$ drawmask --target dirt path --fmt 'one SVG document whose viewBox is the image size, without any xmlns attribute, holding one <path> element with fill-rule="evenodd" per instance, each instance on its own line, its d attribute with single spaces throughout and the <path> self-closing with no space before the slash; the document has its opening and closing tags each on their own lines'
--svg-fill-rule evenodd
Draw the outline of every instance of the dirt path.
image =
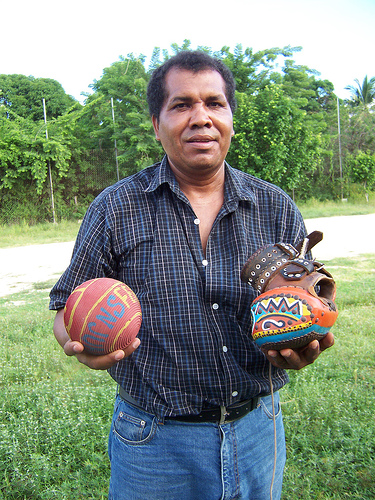
<svg viewBox="0 0 375 500">
<path fill-rule="evenodd" d="M 69 263 L 73 248 L 74 242 L 67 242 L 65 243 L 57 243 L 0 249 L 0 297 L 3 296 L 25 290 L 32 289 L 34 283 L 52 280 L 57 280 Z"/>
<path fill-rule="evenodd" d="M 363 254 L 375 254 L 375 214 L 370 214 L 366 215 L 342 216 L 313 219 L 306 219 L 305 221 L 308 232 L 315 230 L 319 230 L 323 232 L 323 241 L 316 246 L 313 251 L 314 256 L 319 260 L 325 261 L 337 257 L 351 257 Z"/>
<path fill-rule="evenodd" d="M 57 243 L 0 249 L 0 297 L 33 288 L 33 283 L 57 280 L 69 263 L 74 243 L 68 242 L 66 243 Z M 355 256 L 368 253 L 375 254 L 375 214 L 368 215 L 333 217 L 329 218 L 309 219 L 305 220 L 308 231 L 319 230 L 325 234 L 322 242 L 318 244 L 314 250 L 314 256 L 319 260 L 324 262 L 335 257 Z"/>
</svg>

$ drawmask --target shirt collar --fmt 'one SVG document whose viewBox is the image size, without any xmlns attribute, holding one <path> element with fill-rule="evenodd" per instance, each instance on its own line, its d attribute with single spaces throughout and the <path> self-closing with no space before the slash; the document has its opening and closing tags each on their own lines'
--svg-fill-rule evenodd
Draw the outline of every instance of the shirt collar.
<svg viewBox="0 0 375 500">
<path fill-rule="evenodd" d="M 232 167 L 226 162 L 226 201 L 248 201 L 256 203 L 256 198 L 252 184 L 251 177 L 243 172 Z"/>
<path fill-rule="evenodd" d="M 153 175 L 148 186 L 146 187 L 145 192 L 152 192 L 156 190 L 163 184 L 168 183 L 172 191 L 176 193 L 181 193 L 178 183 L 169 165 L 166 154 L 161 162 L 157 165 Z"/>
<path fill-rule="evenodd" d="M 240 170 L 235 169 L 225 162 L 226 173 L 225 188 L 225 202 L 229 204 L 234 203 L 238 203 L 238 201 L 248 201 L 256 203 L 256 198 L 252 187 L 250 178 Z M 154 192 L 160 185 L 167 183 L 172 191 L 178 196 L 185 198 L 171 169 L 168 162 L 166 154 L 155 170 L 150 182 L 144 192 Z"/>
</svg>

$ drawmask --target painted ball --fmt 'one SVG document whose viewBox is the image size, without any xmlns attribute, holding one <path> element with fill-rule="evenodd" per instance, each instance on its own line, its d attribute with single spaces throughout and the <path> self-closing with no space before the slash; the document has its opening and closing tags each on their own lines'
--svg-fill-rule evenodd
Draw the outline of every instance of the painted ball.
<svg viewBox="0 0 375 500">
<path fill-rule="evenodd" d="M 78 286 L 69 296 L 64 309 L 64 321 L 67 332 L 72 340 L 81 342 L 89 353 L 96 355 L 107 354 L 119 349 L 124 349 L 132 343 L 138 334 L 142 320 L 141 306 L 135 293 L 125 284 L 117 280 L 109 278 L 97 278 L 85 282 Z"/>
<path fill-rule="evenodd" d="M 267 350 L 271 349 L 278 350 L 289 348 L 294 349 L 303 347 L 314 340 L 319 340 L 325 337 L 337 319 L 338 311 L 333 301 L 325 298 L 316 297 L 304 289 L 296 287 L 289 287 L 285 286 L 267 291 L 258 296 L 252 304 L 251 309 L 253 320 L 252 338 L 259 347 Z"/>
</svg>

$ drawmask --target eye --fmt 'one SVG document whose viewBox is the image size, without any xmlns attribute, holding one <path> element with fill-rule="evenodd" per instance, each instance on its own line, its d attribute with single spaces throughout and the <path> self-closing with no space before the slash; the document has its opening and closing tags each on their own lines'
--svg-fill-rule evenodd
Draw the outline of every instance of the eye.
<svg viewBox="0 0 375 500">
<path fill-rule="evenodd" d="M 188 104 L 183 102 L 184 103 L 179 103 L 174 105 L 172 109 L 176 109 L 178 110 L 180 109 L 184 109 L 188 107 Z"/>
<path fill-rule="evenodd" d="M 208 106 L 212 108 L 223 107 L 223 104 L 221 102 L 217 101 L 213 101 L 209 103 L 208 102 Z"/>
</svg>

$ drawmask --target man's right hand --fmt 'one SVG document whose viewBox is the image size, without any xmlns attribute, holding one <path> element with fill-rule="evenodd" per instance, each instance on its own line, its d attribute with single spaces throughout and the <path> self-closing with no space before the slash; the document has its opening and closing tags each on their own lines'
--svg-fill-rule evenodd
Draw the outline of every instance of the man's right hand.
<svg viewBox="0 0 375 500">
<path fill-rule="evenodd" d="M 57 340 L 63 349 L 66 355 L 71 356 L 76 356 L 77 360 L 92 369 L 99 370 L 105 370 L 111 367 L 121 360 L 133 353 L 137 349 L 140 344 L 140 340 L 137 337 L 132 344 L 125 349 L 115 351 L 106 355 L 93 355 L 85 351 L 83 345 L 79 342 L 70 340 L 70 338 L 65 328 L 64 321 L 64 310 L 60 309 L 56 315 L 54 323 L 54 333 Z"/>
</svg>

